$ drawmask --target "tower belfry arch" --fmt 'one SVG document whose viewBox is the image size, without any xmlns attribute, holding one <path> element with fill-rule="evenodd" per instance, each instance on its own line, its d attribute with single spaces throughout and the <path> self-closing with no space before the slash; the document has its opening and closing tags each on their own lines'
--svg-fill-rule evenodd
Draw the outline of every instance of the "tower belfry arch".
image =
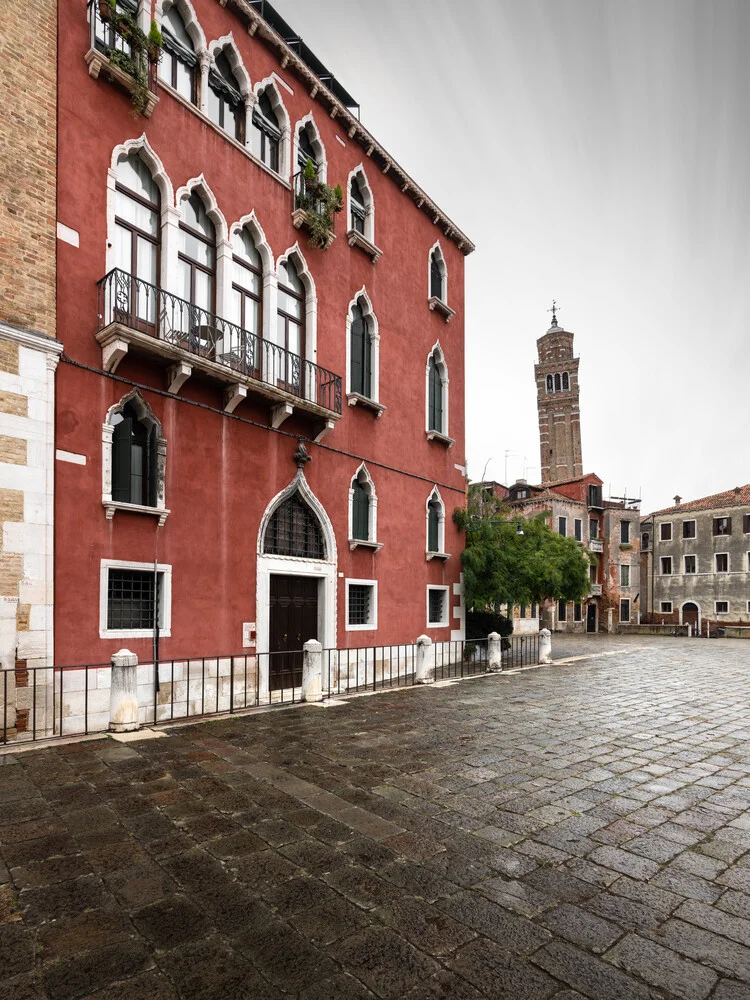
<svg viewBox="0 0 750 1000">
<path fill-rule="evenodd" d="M 580 359 L 574 356 L 573 344 L 574 334 L 563 329 L 558 323 L 557 314 L 559 307 L 554 299 L 551 307 L 552 324 L 547 331 L 537 342 L 539 362 L 534 366 L 537 389 L 542 483 L 574 478 L 582 475 L 582 460 L 578 371 Z"/>
</svg>

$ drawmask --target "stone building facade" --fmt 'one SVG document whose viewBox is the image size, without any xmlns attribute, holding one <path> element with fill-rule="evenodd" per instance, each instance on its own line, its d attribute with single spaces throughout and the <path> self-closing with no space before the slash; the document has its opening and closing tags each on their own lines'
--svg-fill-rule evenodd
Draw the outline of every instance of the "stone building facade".
<svg viewBox="0 0 750 1000">
<path fill-rule="evenodd" d="M 535 366 L 540 439 L 541 484 L 578 477 L 583 473 L 580 420 L 579 359 L 574 356 L 573 344 L 574 334 L 559 327 L 554 309 L 552 326 L 537 342 L 539 361 Z"/>
<path fill-rule="evenodd" d="M 33 667 L 47 667 L 53 660 L 53 564 L 55 372 L 61 349 L 56 337 L 56 229 L 57 3 L 53 0 L 41 0 L 31 5 L 5 4 L 0 11 L 0 62 L 3 67 L 4 99 L 0 104 L 0 175 L 3 179 L 0 203 L 0 667 L 0 714 L 10 731 L 26 731 L 33 705 L 42 724 L 50 691 L 48 671 L 30 672 Z"/>
<path fill-rule="evenodd" d="M 750 627 L 750 484 L 685 503 L 677 496 L 673 506 L 655 512 L 641 521 L 641 569 L 644 612 L 648 621 L 658 624 L 689 624 L 703 634 L 718 627 Z"/>
</svg>

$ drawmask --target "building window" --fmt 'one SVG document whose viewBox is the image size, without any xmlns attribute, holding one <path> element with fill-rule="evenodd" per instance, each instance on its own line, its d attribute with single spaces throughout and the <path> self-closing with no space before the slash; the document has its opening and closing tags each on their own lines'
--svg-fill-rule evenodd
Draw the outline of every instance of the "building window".
<svg viewBox="0 0 750 1000">
<path fill-rule="evenodd" d="M 672 541 L 672 522 L 665 522 L 660 524 L 660 541 Z"/>
<path fill-rule="evenodd" d="M 114 248 L 114 266 L 133 278 L 123 287 L 128 290 L 125 296 L 119 295 L 122 286 L 118 284 L 113 317 L 131 327 L 153 333 L 157 317 L 157 296 L 155 287 L 158 283 L 159 258 L 160 254 L 161 202 L 159 190 L 146 163 L 135 153 L 119 157 L 116 173 Z"/>
<path fill-rule="evenodd" d="M 140 420 L 134 406 L 129 402 L 121 411 L 113 413 L 110 422 L 114 429 L 112 436 L 112 499 L 119 502 L 156 507 L 157 503 L 156 497 L 157 475 L 156 469 L 157 453 L 157 432 L 155 423 L 148 426 Z"/>
<path fill-rule="evenodd" d="M 449 588 L 440 586 L 428 586 L 427 591 L 427 624 L 431 627 L 446 627 L 449 625 L 448 614 L 448 606 Z"/>
<path fill-rule="evenodd" d="M 275 509 L 270 519 L 265 533 L 263 550 L 264 554 L 281 555 L 307 559 L 326 559 L 326 550 L 321 525 L 316 515 L 301 495 L 299 490 L 295 490 Z"/>
<path fill-rule="evenodd" d="M 558 517 L 558 533 L 562 536 L 567 536 L 567 517 Z"/>
<path fill-rule="evenodd" d="M 716 536 L 731 535 L 731 517 L 717 517 L 713 519 L 713 535 Z"/>
<path fill-rule="evenodd" d="M 377 581 L 367 580 L 346 580 L 346 610 L 347 630 L 377 630 Z"/>
<path fill-rule="evenodd" d="M 215 305 L 216 237 L 214 226 L 200 197 L 194 193 L 182 200 L 180 225 L 180 241 L 178 261 L 182 297 L 198 309 L 213 313 Z M 190 317 L 184 317 L 183 322 L 188 325 L 190 333 L 199 337 L 199 346 L 207 350 L 215 341 L 215 330 L 208 317 L 196 314 Z"/>
<path fill-rule="evenodd" d="M 351 309 L 350 344 L 350 390 L 369 399 L 372 395 L 372 336 L 371 321 L 369 317 L 365 316 L 361 305 L 358 301 Z"/>
<path fill-rule="evenodd" d="M 521 604 L 519 611 L 519 618 L 521 619 L 525 619 L 526 617 L 526 605 Z"/>
<path fill-rule="evenodd" d="M 376 548 L 377 536 L 377 499 L 375 494 L 374 485 L 364 464 L 362 464 L 351 482 L 350 491 L 350 547 L 356 547 L 351 543 L 358 542 L 369 542 Z"/>
<path fill-rule="evenodd" d="M 579 603 L 575 603 L 573 607 L 574 617 L 574 622 L 582 622 L 582 605 Z"/>
<path fill-rule="evenodd" d="M 276 358 L 277 375 L 280 385 L 297 394 L 301 388 L 301 360 L 305 352 L 305 291 L 297 269 L 293 261 L 288 260 L 278 265 L 278 285 L 277 342 L 287 353 L 280 359 Z"/>
<path fill-rule="evenodd" d="M 671 601 L 662 601 L 660 605 L 660 611 L 663 613 L 672 613 L 673 607 Z"/>
<path fill-rule="evenodd" d="M 696 539 L 696 521 L 694 520 L 687 520 L 682 522 L 682 535 L 683 539 Z"/>
<path fill-rule="evenodd" d="M 162 55 L 158 69 L 159 78 L 174 89 L 187 101 L 194 104 L 198 104 L 198 59 L 191 39 L 176 5 L 173 5 L 163 17 L 161 27 L 163 42 Z"/>
<path fill-rule="evenodd" d="M 447 271 L 442 251 L 439 245 L 432 248 L 430 255 L 430 268 L 429 289 L 431 298 L 435 298 L 447 304 Z"/>
<path fill-rule="evenodd" d="M 273 106 L 268 90 L 264 90 L 259 94 L 252 115 L 251 150 L 256 157 L 277 174 L 280 168 L 280 158 L 281 130 L 276 112 Z"/>
<path fill-rule="evenodd" d="M 553 377 L 551 374 L 546 376 L 546 382 L 547 392 L 551 394 L 554 390 L 554 386 Z"/>
<path fill-rule="evenodd" d="M 536 619 L 538 615 L 538 609 L 536 603 L 532 603 L 531 605 L 531 609 L 530 616 L 532 619 Z"/>
<path fill-rule="evenodd" d="M 684 574 L 695 574 L 697 571 L 697 563 L 695 555 L 684 555 Z"/>
<path fill-rule="evenodd" d="M 650 537 L 648 533 L 643 533 L 641 540 L 641 547 L 643 551 L 647 551 L 649 549 L 649 545 Z"/>
<path fill-rule="evenodd" d="M 562 391 L 562 382 L 560 373 L 556 373 L 554 376 L 554 383 L 555 391 L 558 392 Z"/>
<path fill-rule="evenodd" d="M 427 553 L 444 553 L 444 530 L 445 516 L 444 505 L 437 489 L 434 489 L 427 503 Z"/>
<path fill-rule="evenodd" d="M 308 121 L 297 129 L 297 166 L 299 171 L 303 172 L 307 166 L 307 162 L 311 160 L 316 176 L 324 158 L 323 147 L 316 133 L 316 129 L 312 121 Z"/>
<path fill-rule="evenodd" d="M 743 515 L 743 533 L 750 533 L 750 513 L 748 513 Z"/>
<path fill-rule="evenodd" d="M 558 600 L 558 622 L 563 623 L 567 621 L 567 606 L 565 600 Z"/>
<path fill-rule="evenodd" d="M 562 372 L 562 391 L 569 391 L 570 386 L 569 379 L 569 372 Z"/>
<path fill-rule="evenodd" d="M 154 635 L 156 622 L 160 636 L 169 637 L 171 633 L 171 566 L 158 564 L 155 569 L 153 564 L 102 560 L 100 574 L 100 638 L 150 638 Z"/>
<path fill-rule="evenodd" d="M 717 615 L 722 614 L 729 614 L 729 601 L 715 601 L 715 612 Z"/>
<path fill-rule="evenodd" d="M 602 490 L 601 486 L 593 484 L 589 484 L 588 489 L 588 506 L 591 507 L 602 508 Z"/>
<path fill-rule="evenodd" d="M 620 587 L 630 587 L 630 565 L 622 564 L 620 567 Z"/>
<path fill-rule="evenodd" d="M 437 433 L 443 436 L 447 436 L 447 403 L 448 383 L 447 368 L 440 346 L 435 346 L 428 359 L 427 374 L 427 431 Z"/>
<path fill-rule="evenodd" d="M 228 317 L 230 321 L 257 338 L 262 337 L 262 299 L 263 281 L 261 256 L 247 227 L 232 234 L 232 284 L 229 302 Z M 228 336 L 230 343 L 225 343 L 225 360 L 230 360 L 247 375 L 259 375 L 260 363 L 259 351 L 260 347 L 252 338 L 244 338 L 240 341 L 235 332 L 230 330 Z"/>
<path fill-rule="evenodd" d="M 589 574 L 590 582 L 595 584 L 597 581 L 597 565 L 589 565 Z"/>
<path fill-rule="evenodd" d="M 718 573 L 723 573 L 728 572 L 729 566 L 728 557 L 728 553 L 715 553 L 715 571 Z"/>
<path fill-rule="evenodd" d="M 589 533 L 590 539 L 598 539 L 598 519 L 592 518 L 589 521 Z"/>
<path fill-rule="evenodd" d="M 661 557 L 661 575 L 672 575 L 672 557 Z"/>
<path fill-rule="evenodd" d="M 582 542 L 582 519 L 574 519 L 574 536 L 577 541 Z"/>
<path fill-rule="evenodd" d="M 630 544 L 630 529 L 631 525 L 630 521 L 624 520 L 620 522 L 620 544 Z"/>
<path fill-rule="evenodd" d="M 630 621 L 630 599 L 620 599 L 620 616 L 619 618 L 620 622 L 626 623 Z"/>
<path fill-rule="evenodd" d="M 225 51 L 216 55 L 208 77 L 207 111 L 208 117 L 220 127 L 239 141 L 244 143 L 245 117 L 245 106 L 238 82 Z"/>
</svg>

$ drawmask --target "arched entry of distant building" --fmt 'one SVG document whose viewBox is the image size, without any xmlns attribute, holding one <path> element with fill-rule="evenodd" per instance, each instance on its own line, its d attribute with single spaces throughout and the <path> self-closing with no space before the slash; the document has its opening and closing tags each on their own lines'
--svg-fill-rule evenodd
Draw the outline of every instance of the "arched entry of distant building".
<svg viewBox="0 0 750 1000">
<path fill-rule="evenodd" d="M 681 606 L 680 615 L 680 624 L 692 624 L 693 633 L 699 633 L 701 626 L 701 615 L 699 606 L 693 602 L 686 602 Z"/>
</svg>

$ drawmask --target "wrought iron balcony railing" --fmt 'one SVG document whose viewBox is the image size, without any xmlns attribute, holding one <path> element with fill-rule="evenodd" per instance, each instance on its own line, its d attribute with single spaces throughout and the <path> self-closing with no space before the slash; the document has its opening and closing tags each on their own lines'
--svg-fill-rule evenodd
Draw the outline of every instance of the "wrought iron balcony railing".
<svg viewBox="0 0 750 1000">
<path fill-rule="evenodd" d="M 280 396 L 291 395 L 338 414 L 342 412 L 341 377 L 221 317 L 160 288 L 118 269 L 114 269 L 98 282 L 98 331 L 115 324 L 178 348 L 195 358 L 222 365 L 241 376 L 277 390 Z"/>
</svg>

